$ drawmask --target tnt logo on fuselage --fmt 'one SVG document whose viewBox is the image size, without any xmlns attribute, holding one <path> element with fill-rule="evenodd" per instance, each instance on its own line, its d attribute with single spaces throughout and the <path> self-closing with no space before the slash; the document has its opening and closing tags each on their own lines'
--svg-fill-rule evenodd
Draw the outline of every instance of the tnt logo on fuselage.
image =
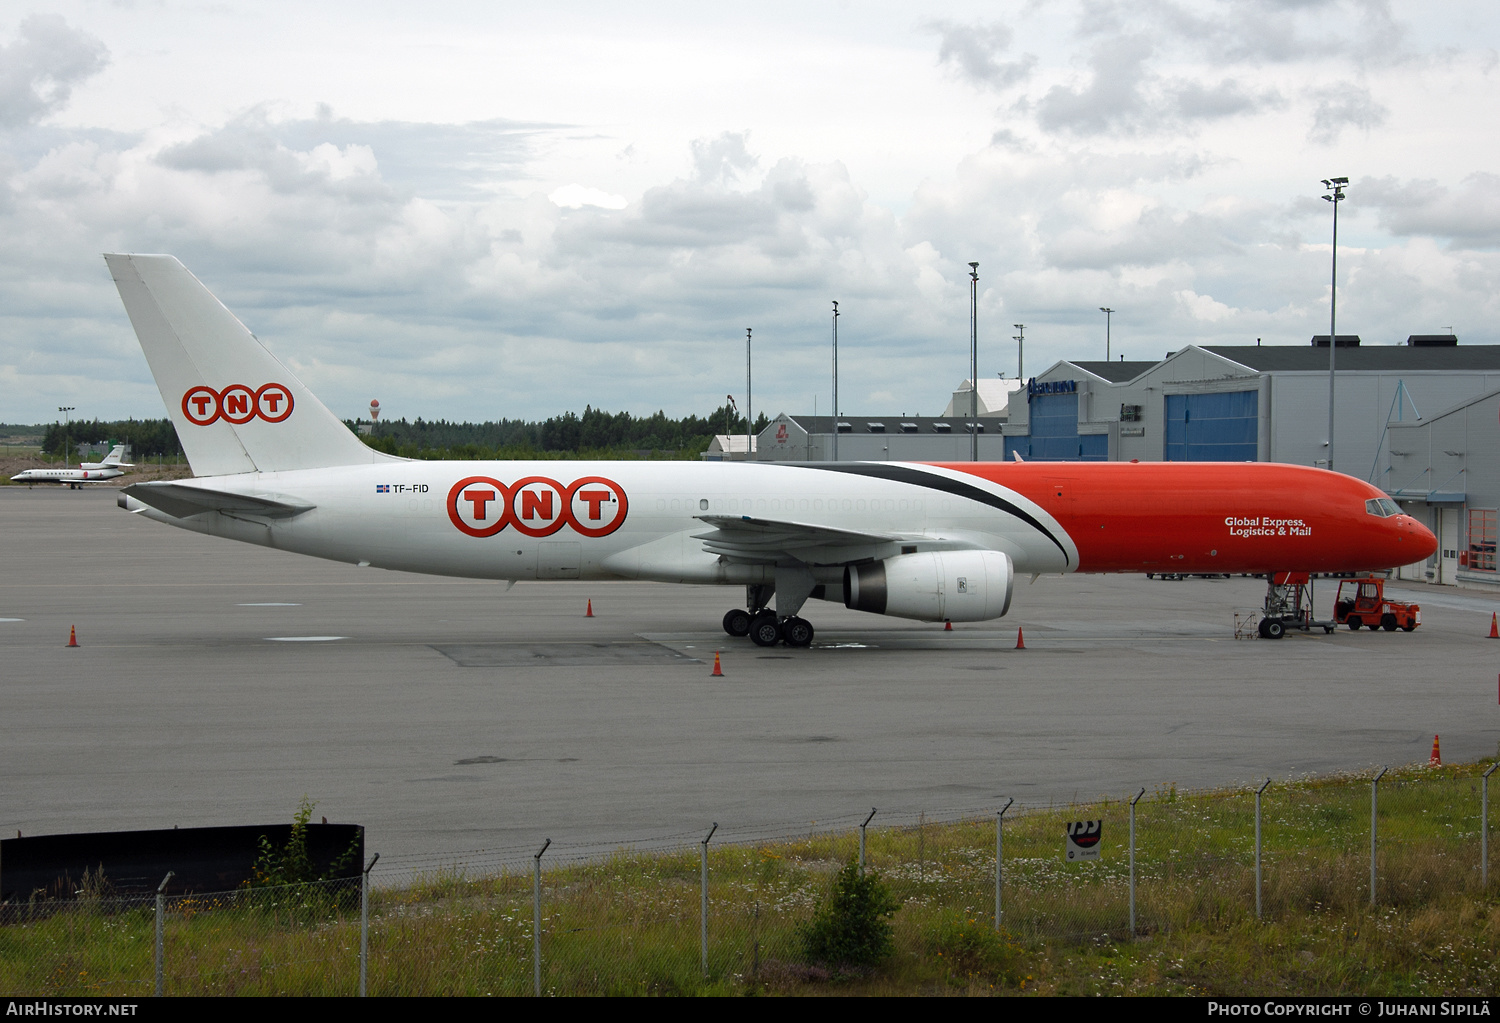
<svg viewBox="0 0 1500 1023">
<path fill-rule="evenodd" d="M 220 420 L 236 425 L 243 425 L 257 418 L 269 423 L 281 423 L 292 414 L 294 399 L 288 387 L 278 383 L 267 383 L 255 389 L 239 384 L 233 384 L 217 390 L 206 385 L 198 385 L 184 393 L 181 404 L 182 411 L 189 422 L 199 426 L 208 426 Z"/>
<path fill-rule="evenodd" d="M 526 477 L 508 484 L 491 477 L 475 476 L 459 480 L 450 490 L 446 503 L 451 522 L 464 534 L 482 538 L 496 535 L 509 527 L 529 537 L 548 537 L 567 527 L 585 537 L 601 537 L 612 533 L 622 525 L 628 512 L 628 498 L 620 484 L 599 476 L 586 477 L 567 485 L 543 476 Z"/>
</svg>

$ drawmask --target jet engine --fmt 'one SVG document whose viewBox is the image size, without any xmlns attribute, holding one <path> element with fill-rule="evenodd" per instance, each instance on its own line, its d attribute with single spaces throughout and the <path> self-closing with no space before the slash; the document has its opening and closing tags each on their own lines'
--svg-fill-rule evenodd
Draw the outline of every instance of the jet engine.
<svg viewBox="0 0 1500 1023">
<path fill-rule="evenodd" d="M 843 579 L 845 605 L 851 609 L 924 621 L 987 621 L 1007 614 L 1013 590 L 1014 570 L 1010 556 L 996 551 L 951 551 L 899 555 L 884 560 L 846 566 Z"/>
</svg>

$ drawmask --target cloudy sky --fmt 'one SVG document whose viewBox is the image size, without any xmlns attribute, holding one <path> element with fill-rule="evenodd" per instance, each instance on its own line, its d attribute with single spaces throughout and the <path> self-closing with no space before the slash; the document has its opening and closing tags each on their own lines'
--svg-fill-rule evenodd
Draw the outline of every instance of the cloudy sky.
<svg viewBox="0 0 1500 1023">
<path fill-rule="evenodd" d="M 1059 359 L 1104 356 L 1103 306 L 1114 307 L 1114 352 L 1149 359 L 1189 343 L 1303 344 L 1326 329 L 1331 218 L 1319 179 L 1344 174 L 1352 181 L 1340 214 L 1340 328 L 1376 345 L 1453 328 L 1465 344 L 1500 344 L 1499 5 L 1363 0 L 1100 0 L 926 5 L 863 2 L 708 5 L 697 3 L 334 3 L 23 0 L 0 7 L 0 422 L 47 422 L 63 404 L 92 419 L 164 414 L 100 252 L 175 253 L 341 416 L 353 417 L 377 396 L 390 415 L 450 419 L 537 418 L 590 404 L 612 410 L 704 412 L 744 389 L 744 328 L 755 329 L 755 409 L 828 412 L 830 301 L 840 300 L 841 402 L 848 412 L 937 414 L 967 369 L 967 262 L 980 262 L 981 373 L 1016 375 L 1015 323 L 1026 323 L 1028 376 Z"/>
</svg>

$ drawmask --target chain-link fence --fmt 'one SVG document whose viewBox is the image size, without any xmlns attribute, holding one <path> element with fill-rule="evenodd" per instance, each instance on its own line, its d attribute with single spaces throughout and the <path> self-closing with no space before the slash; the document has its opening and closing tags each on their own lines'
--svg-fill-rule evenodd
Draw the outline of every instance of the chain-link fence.
<svg viewBox="0 0 1500 1023">
<path fill-rule="evenodd" d="M 795 827 L 724 827 L 666 837 L 648 850 L 543 847 L 387 864 L 372 887 L 370 877 L 187 895 L 115 895 L 106 878 L 84 877 L 72 897 L 0 905 L 0 992 L 30 995 L 268 994 L 383 995 L 671 994 L 794 984 L 829 970 L 807 951 L 807 930 L 842 869 L 852 862 L 879 876 L 892 897 L 894 946 L 904 956 L 941 957 L 959 971 L 980 930 L 1015 942 L 1128 940 L 1189 927 L 1225 928 L 1308 913 L 1356 913 L 1373 904 L 1402 910 L 1485 895 L 1496 860 L 1488 838 L 1488 774 L 1464 767 L 1269 784 L 1231 792 L 1180 792 L 1169 784 L 1098 802 L 959 810 L 939 814 L 870 811 Z"/>
</svg>

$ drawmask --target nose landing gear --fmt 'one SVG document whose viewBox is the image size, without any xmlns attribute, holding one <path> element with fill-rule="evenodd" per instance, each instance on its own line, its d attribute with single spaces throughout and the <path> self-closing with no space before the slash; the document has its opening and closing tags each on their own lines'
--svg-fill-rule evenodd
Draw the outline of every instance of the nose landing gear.
<svg viewBox="0 0 1500 1023">
<path fill-rule="evenodd" d="M 1257 627 L 1261 638 L 1282 639 L 1289 628 L 1309 632 L 1314 628 L 1322 628 L 1326 634 L 1332 634 L 1337 623 L 1332 621 L 1320 621 L 1314 617 L 1309 573 L 1280 572 L 1270 576 L 1267 581 L 1267 590 L 1262 612 L 1262 618 Z"/>
</svg>

